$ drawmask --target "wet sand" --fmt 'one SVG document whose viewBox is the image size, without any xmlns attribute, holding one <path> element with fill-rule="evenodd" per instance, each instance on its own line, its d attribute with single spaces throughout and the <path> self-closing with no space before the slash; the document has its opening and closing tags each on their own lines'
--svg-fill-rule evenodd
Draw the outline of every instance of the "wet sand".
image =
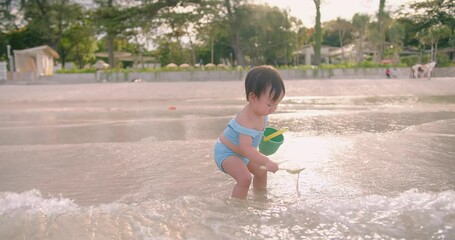
<svg viewBox="0 0 455 240">
<path fill-rule="evenodd" d="M 16 102 L 21 102 L 25 103 L 62 101 L 67 102 L 86 102 L 94 100 L 103 101 L 148 100 L 162 100 L 203 99 L 244 98 L 243 81 L 212 81 L 210 82 L 183 82 L 135 83 L 111 83 L 89 84 L 59 85 L 6 85 L 0 86 L 0 103 L 2 108 L 7 107 L 7 103 Z M 320 80 L 286 80 L 286 97 L 299 96 L 374 96 L 447 95 L 455 94 L 455 78 L 434 78 L 430 80 L 424 79 L 390 79 Z"/>
</svg>

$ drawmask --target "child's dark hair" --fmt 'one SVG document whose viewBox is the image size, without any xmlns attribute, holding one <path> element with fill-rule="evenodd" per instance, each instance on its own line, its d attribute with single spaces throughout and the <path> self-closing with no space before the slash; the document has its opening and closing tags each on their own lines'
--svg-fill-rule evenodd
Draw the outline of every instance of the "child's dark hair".
<svg viewBox="0 0 455 240">
<path fill-rule="evenodd" d="M 262 65 L 264 66 L 258 66 L 251 69 L 248 73 L 246 77 L 245 84 L 245 92 L 247 100 L 248 102 L 249 98 L 249 94 L 252 93 L 259 97 L 266 89 L 267 87 L 271 86 L 270 93 L 269 91 L 269 96 L 272 96 L 272 100 L 275 101 L 281 96 L 281 94 L 285 95 L 285 89 L 283 81 L 278 71 L 274 67 L 270 66 Z"/>
</svg>

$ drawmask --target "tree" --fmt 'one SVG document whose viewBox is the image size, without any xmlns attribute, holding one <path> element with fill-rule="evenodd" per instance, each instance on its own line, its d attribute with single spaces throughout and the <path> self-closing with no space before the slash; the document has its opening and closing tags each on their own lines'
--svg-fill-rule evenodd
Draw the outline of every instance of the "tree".
<svg viewBox="0 0 455 240">
<path fill-rule="evenodd" d="M 423 27 L 427 28 L 435 24 L 440 24 L 445 25 L 453 29 L 453 26 L 455 26 L 455 2 L 452 0 L 428 0 L 424 1 L 414 2 L 408 6 L 415 11 L 410 11 L 403 14 L 411 18 L 416 22 L 422 23 L 424 25 Z"/>
<path fill-rule="evenodd" d="M 90 44 L 94 41 L 94 33 L 93 28 L 82 8 L 76 4 L 69 4 L 64 1 L 60 5 L 55 6 L 57 14 L 55 31 L 56 36 L 50 41 L 52 45 L 60 55 L 60 60 L 63 68 L 65 66 L 68 56 L 72 54 L 73 51 L 77 51 L 75 48 L 81 49 L 81 44 Z"/>
<path fill-rule="evenodd" d="M 236 10 L 231 12 L 234 18 L 230 19 L 227 12 L 223 12 L 215 13 L 208 18 L 212 21 L 200 29 L 198 39 L 204 41 L 205 49 L 214 49 L 218 58 L 227 59 L 233 63 L 232 59 L 235 58 L 238 65 L 242 65 L 241 62 L 244 61 L 243 67 L 247 65 L 270 64 L 278 65 L 283 64 L 288 64 L 291 58 L 294 46 L 294 36 L 291 30 L 291 22 L 286 11 L 267 5 L 250 4 L 245 1 L 241 2 L 235 1 L 236 6 L 230 8 Z M 243 57 L 238 56 L 239 51 Z M 233 20 L 237 24 L 231 24 Z M 223 5 L 224 9 L 227 6 Z"/>
<path fill-rule="evenodd" d="M 377 57 L 379 62 L 380 61 L 382 60 L 384 55 L 385 33 L 385 28 L 386 30 L 385 24 L 387 16 L 386 12 L 385 11 L 385 0 L 380 0 L 379 5 L 379 9 L 377 17 L 378 21 L 378 44 L 377 49 L 378 53 Z"/>
<path fill-rule="evenodd" d="M 342 54 L 342 62 L 346 62 L 345 54 L 344 49 L 344 44 L 346 41 L 350 36 L 351 31 L 352 27 L 352 24 L 348 21 L 339 17 L 335 20 L 334 20 L 324 23 L 324 26 L 325 30 L 335 32 L 337 37 L 338 46 L 341 48 Z"/>
<path fill-rule="evenodd" d="M 322 0 L 313 0 L 316 9 L 315 26 L 314 41 L 315 39 L 314 50 L 314 64 L 318 66 L 321 62 L 321 53 L 322 37 L 321 18 L 321 13 L 320 9 Z"/>
<path fill-rule="evenodd" d="M 239 11 L 240 6 L 243 4 L 243 0 L 224 0 L 224 6 L 226 10 L 227 14 L 227 19 L 229 27 L 231 38 L 231 45 L 234 51 L 237 62 L 237 64 L 243 67 L 246 67 L 246 62 L 243 49 L 241 46 L 241 41 L 239 32 L 238 27 L 242 25 L 241 18 L 241 11 Z"/>
<path fill-rule="evenodd" d="M 359 63 L 363 61 L 364 44 L 366 39 L 367 26 L 369 25 L 370 19 L 369 15 L 356 13 L 353 17 L 352 21 L 353 29 L 354 29 L 353 34 L 356 41 L 357 54 L 356 55 L 356 62 Z"/>
<path fill-rule="evenodd" d="M 293 17 L 290 18 L 291 27 L 291 31 L 294 39 L 295 39 L 294 48 L 297 50 L 299 50 L 307 44 L 310 38 L 308 33 L 308 29 L 304 27 L 303 23 L 300 19 Z M 300 65 L 300 60 L 298 52 L 295 56 L 295 60 L 294 61 L 296 65 Z"/>
<path fill-rule="evenodd" d="M 437 48 L 440 46 L 450 47 L 455 45 L 454 38 L 455 40 L 455 30 L 453 26 L 455 26 L 455 2 L 448 0 L 427 0 L 425 1 L 413 2 L 409 6 L 409 8 L 415 11 L 409 11 L 401 12 L 400 21 L 405 24 L 407 33 L 406 44 L 412 44 L 417 42 L 421 53 L 418 61 L 421 62 L 423 52 L 426 46 L 430 46 L 431 52 L 430 57 L 431 59 L 436 58 Z"/>
<path fill-rule="evenodd" d="M 12 49 L 24 49 L 28 48 L 45 44 L 47 44 L 47 42 L 45 38 L 42 33 L 38 32 L 37 29 L 33 29 L 27 26 L 24 27 L 19 29 L 9 31 L 9 32 L 5 34 L 6 42 L 10 45 Z"/>
<path fill-rule="evenodd" d="M 249 54 L 252 64 L 256 65 L 260 64 L 287 65 L 288 66 L 293 47 L 293 41 L 291 29 L 291 23 L 286 11 L 283 11 L 276 7 L 272 7 L 268 5 L 258 5 L 248 4 L 244 6 L 246 14 L 244 19 L 248 26 L 249 27 L 241 29 L 241 35 L 248 45 L 249 52 L 246 52 Z"/>
<path fill-rule="evenodd" d="M 74 23 L 72 27 L 63 37 L 59 44 L 59 49 L 67 49 L 66 55 L 60 54 L 63 68 L 66 61 L 74 61 L 78 66 L 81 69 L 87 64 L 92 62 L 95 58 L 94 52 L 98 49 L 97 41 L 94 34 L 94 30 L 89 18 L 84 18 L 79 21 Z"/>
<path fill-rule="evenodd" d="M 389 28 L 387 33 L 388 39 L 390 43 L 390 47 L 389 51 L 385 51 L 388 52 L 392 55 L 392 60 L 393 58 L 394 62 L 400 62 L 399 55 L 403 49 L 403 40 L 405 35 L 404 30 L 404 26 L 398 22 L 394 22 Z"/>
<path fill-rule="evenodd" d="M 165 9 L 159 16 L 162 21 L 164 27 L 170 30 L 165 33 L 171 41 L 175 41 L 180 48 L 179 53 L 191 56 L 185 58 L 184 62 L 194 65 L 198 60 L 196 54 L 197 42 L 197 33 L 204 30 L 208 31 L 209 36 L 211 36 L 214 29 L 204 28 L 208 19 L 213 19 L 214 9 L 218 8 L 213 8 L 214 4 L 213 2 L 202 2 L 198 4 L 188 5 L 184 8 L 173 8 Z M 213 43 L 213 37 L 206 40 Z M 214 63 L 213 54 L 210 62 Z M 190 47 L 185 49 L 183 45 Z M 185 53 L 187 49 L 189 53 Z"/>
<path fill-rule="evenodd" d="M 22 10 L 16 14 L 23 17 L 24 22 L 10 23 L 10 25 L 16 25 L 12 28 L 21 29 L 24 25 L 28 29 L 33 29 L 32 31 L 39 33 L 41 39 L 44 39 L 46 44 L 55 49 L 56 49 L 65 32 L 69 30 L 74 22 L 82 18 L 82 11 L 80 6 L 76 4 L 72 4 L 67 0 L 57 0 L 53 1 L 43 0 L 23 0 L 19 2 L 8 1 L 9 4 L 15 4 L 14 8 Z M 4 19 L 16 20 L 16 19 L 9 17 L 5 14 Z M 27 47 L 33 47 L 32 45 Z"/>
<path fill-rule="evenodd" d="M 6 33 L 15 29 L 17 29 L 17 25 L 18 23 L 22 25 L 21 17 L 23 17 L 15 11 L 20 8 L 21 8 L 21 3 L 20 1 L 10 0 L 5 0 L 1 2 L 0 3 L 0 32 Z"/>
<path fill-rule="evenodd" d="M 206 24 L 201 25 L 198 29 L 197 39 L 199 43 L 198 59 L 205 63 L 210 62 L 218 65 L 220 59 L 227 59 L 230 63 L 233 67 L 235 62 L 234 56 L 235 57 L 233 48 L 232 47 L 230 28 L 226 22 L 226 20 L 215 14 Z"/>
<path fill-rule="evenodd" d="M 422 60 L 422 55 L 425 48 L 428 44 L 430 47 L 430 60 L 433 61 L 437 61 L 436 57 L 437 55 L 438 43 L 439 43 L 441 39 L 450 37 L 452 32 L 452 29 L 451 29 L 445 25 L 439 24 L 430 27 L 421 29 L 420 31 L 416 33 L 416 36 L 419 40 L 421 52 L 421 57 L 420 55 L 419 62 L 423 61 Z"/>
<path fill-rule="evenodd" d="M 96 2 L 99 6 L 93 13 L 94 21 L 97 25 L 100 34 L 105 34 L 109 59 L 109 63 L 111 67 L 115 67 L 114 55 L 115 43 L 114 39 L 129 29 L 139 27 L 144 27 L 147 22 L 156 18 L 160 10 L 171 7 L 182 6 L 188 3 L 197 3 L 201 0 L 160 0 L 148 1 L 148 0 L 132 2 L 117 0 L 120 2 L 115 2 L 115 0 L 97 0 Z"/>
<path fill-rule="evenodd" d="M 15 30 L 10 29 L 8 33 L 6 34 L 13 49 L 20 49 L 34 47 L 40 45 L 47 44 L 58 52 L 60 56 L 60 60 L 64 66 L 68 56 L 74 51 L 76 46 L 86 42 L 87 38 L 93 38 L 92 26 L 86 21 L 87 17 L 80 5 L 71 3 L 67 0 L 57 0 L 53 1 L 41 0 L 24 0 L 19 2 L 10 2 L 15 7 L 22 10 L 17 14 L 23 17 L 24 22 L 20 22 L 10 23 L 11 26 L 16 24 Z M 9 19 L 15 21 L 18 19 L 10 18 Z"/>
<path fill-rule="evenodd" d="M 373 57 L 373 61 L 380 62 L 384 58 L 385 44 L 386 44 L 385 39 L 385 34 L 388 29 L 392 23 L 392 19 L 389 14 L 390 13 L 383 11 L 385 10 L 380 10 L 378 14 L 378 18 L 376 22 L 371 22 L 368 28 L 367 32 L 369 43 L 372 44 L 372 48 L 376 49 Z"/>
<path fill-rule="evenodd" d="M 156 55 L 157 54 L 161 64 L 162 65 L 164 66 L 170 63 L 180 64 L 184 63 L 187 58 L 186 54 L 182 53 L 182 47 L 179 42 L 173 41 L 169 41 L 169 39 L 164 36 L 163 36 L 158 39 L 157 39 L 159 47 L 156 51 Z"/>
</svg>

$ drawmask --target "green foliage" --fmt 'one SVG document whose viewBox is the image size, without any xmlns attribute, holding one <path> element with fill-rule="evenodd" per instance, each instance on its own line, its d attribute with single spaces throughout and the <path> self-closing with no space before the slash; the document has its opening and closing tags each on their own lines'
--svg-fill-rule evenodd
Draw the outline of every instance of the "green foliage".
<svg viewBox="0 0 455 240">
<path fill-rule="evenodd" d="M 326 45 L 334 46 L 339 47 L 343 46 L 348 42 L 352 41 L 353 36 L 352 35 L 353 30 L 353 26 L 351 22 L 341 18 L 336 18 L 338 19 L 327 22 L 323 24 L 323 36 L 324 36 L 323 40 L 323 44 Z"/>
<path fill-rule="evenodd" d="M 437 66 L 440 67 L 446 67 L 455 66 L 455 63 L 451 60 L 447 54 L 438 54 L 437 59 Z"/>
<path fill-rule="evenodd" d="M 6 37 L 6 35 L 4 33 L 0 32 L 0 61 L 6 61 L 7 57 L 7 47 L 8 43 Z"/>
<path fill-rule="evenodd" d="M 46 44 L 46 42 L 45 38 L 42 33 L 41 33 L 36 29 L 32 29 L 28 27 L 24 27 L 24 28 L 8 32 L 5 36 L 12 49 L 24 49 L 41 45 Z"/>
<path fill-rule="evenodd" d="M 232 71 L 245 70 L 241 68 L 221 68 L 216 66 L 214 67 L 208 67 L 210 68 L 204 67 L 205 68 L 198 67 L 178 68 L 180 67 L 172 68 L 163 67 L 161 68 L 150 68 L 134 69 L 118 68 L 106 69 L 102 72 L 109 73 L 122 73 L 127 74 L 133 72 L 157 73 L 162 72 L 187 72 L 210 71 Z M 58 70 L 57 73 L 96 73 L 98 69 L 92 68 L 88 68 L 86 69 L 66 69 Z"/>
<path fill-rule="evenodd" d="M 8 0 L 0 8 L 0 30 L 0 59 L 6 59 L 6 45 L 10 44 L 13 49 L 22 49 L 47 44 L 54 48 L 61 56 L 59 61 L 63 63 L 73 61 L 81 68 L 87 64 L 95 62 L 94 51 L 124 51 L 139 55 L 153 55 L 163 66 L 172 62 L 177 64 L 186 63 L 192 64 L 200 62 L 217 64 L 227 62 L 240 64 L 242 58 L 248 60 L 247 65 L 269 64 L 288 68 L 292 65 L 293 53 L 307 45 L 312 45 L 317 49 L 323 43 L 332 46 L 339 46 L 351 43 L 372 47 L 378 50 L 379 46 L 383 46 L 381 52 L 386 58 L 401 59 L 402 64 L 410 66 L 418 62 L 428 62 L 430 57 L 428 51 L 433 48 L 435 54 L 442 49 L 455 46 L 455 27 L 454 2 L 449 0 L 427 0 L 405 4 L 412 10 L 401 13 L 398 18 L 392 19 L 387 11 L 386 0 L 380 0 L 380 9 L 377 16 L 369 16 L 358 14 L 350 21 L 334 21 L 326 23 L 321 27 L 320 22 L 314 28 L 306 29 L 301 22 L 289 15 L 289 11 L 263 4 L 255 4 L 248 0 L 228 0 L 224 1 L 198 0 L 140 1 L 130 4 L 122 0 L 96 0 L 97 8 L 87 10 L 65 0 L 45 1 L 25 0 L 16 2 L 21 10 L 16 18 L 9 13 L 7 5 L 13 2 Z M 321 65 L 321 68 L 381 67 L 370 62 L 372 54 L 367 57 L 359 53 L 355 60 L 360 64 Z M 439 53 L 437 56 L 438 66 L 450 65 L 454 60 L 452 55 Z M 324 12 L 323 0 L 313 0 L 317 19 Z M 420 52 L 416 56 L 404 57 L 399 55 L 410 47 L 419 48 Z M 157 48 L 150 52 L 141 38 L 153 39 Z M 132 63 L 113 62 L 121 65 L 116 67 L 129 67 Z M 23 18 L 23 22 L 16 22 Z"/>
<path fill-rule="evenodd" d="M 412 44 L 416 46 L 420 42 L 427 44 L 431 42 L 431 38 L 437 38 L 440 46 L 449 46 L 450 37 L 455 35 L 454 29 L 455 23 L 455 2 L 452 0 L 428 0 L 424 1 L 417 1 L 409 4 L 408 6 L 412 11 L 404 11 L 397 20 L 405 24 L 406 37 L 405 44 L 406 45 Z M 434 36 L 429 36 L 430 34 Z"/>
<path fill-rule="evenodd" d="M 332 69 L 361 68 L 374 68 L 395 67 L 402 67 L 406 65 L 402 64 L 392 64 L 394 65 L 386 64 L 382 64 L 371 61 L 363 61 L 365 62 L 357 63 L 351 63 L 331 64 L 323 64 L 319 65 L 319 69 Z"/>
<path fill-rule="evenodd" d="M 160 40 L 162 41 L 160 45 L 155 54 L 159 56 L 159 60 L 162 67 L 170 63 L 173 63 L 179 65 L 185 63 L 189 63 L 185 60 L 189 58 L 187 57 L 183 54 L 182 48 L 179 43 L 167 41 L 163 39 Z"/>
<path fill-rule="evenodd" d="M 97 69 L 95 68 L 88 68 L 84 69 L 61 69 L 56 71 L 56 73 L 62 73 L 60 74 L 67 73 L 96 73 Z"/>
<path fill-rule="evenodd" d="M 60 59 L 63 66 L 69 61 L 75 61 L 80 69 L 86 64 L 94 60 L 94 53 L 97 49 L 96 40 L 94 36 L 94 29 L 91 20 L 87 18 L 80 7 L 73 8 L 70 4 L 66 11 L 71 10 L 71 14 L 67 14 L 64 20 L 69 22 L 62 33 L 60 40 L 57 45 L 57 49 L 60 55 Z"/>
<path fill-rule="evenodd" d="M 404 57 L 401 57 L 400 59 L 402 64 L 405 64 L 407 66 L 412 66 L 417 63 L 418 63 L 418 56 L 408 56 Z"/>
<path fill-rule="evenodd" d="M 242 22 L 248 23 L 240 33 L 242 38 L 246 40 L 247 44 L 246 51 L 250 57 L 253 65 L 268 64 L 278 65 L 287 64 L 288 59 L 291 57 L 292 45 L 290 29 L 291 24 L 285 13 L 281 10 L 275 7 L 271 7 L 266 5 L 245 5 L 244 11 L 247 13 Z"/>
</svg>

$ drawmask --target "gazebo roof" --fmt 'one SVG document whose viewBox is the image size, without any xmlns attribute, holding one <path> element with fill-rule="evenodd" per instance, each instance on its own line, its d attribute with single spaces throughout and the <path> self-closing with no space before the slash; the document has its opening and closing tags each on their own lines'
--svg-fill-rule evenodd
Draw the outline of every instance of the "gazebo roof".
<svg viewBox="0 0 455 240">
<path fill-rule="evenodd" d="M 15 55 L 16 54 L 34 55 L 39 52 L 42 51 L 50 55 L 54 58 L 59 58 L 59 54 L 53 49 L 47 45 L 44 45 L 40 46 L 26 49 L 18 50 L 14 50 Z"/>
</svg>

